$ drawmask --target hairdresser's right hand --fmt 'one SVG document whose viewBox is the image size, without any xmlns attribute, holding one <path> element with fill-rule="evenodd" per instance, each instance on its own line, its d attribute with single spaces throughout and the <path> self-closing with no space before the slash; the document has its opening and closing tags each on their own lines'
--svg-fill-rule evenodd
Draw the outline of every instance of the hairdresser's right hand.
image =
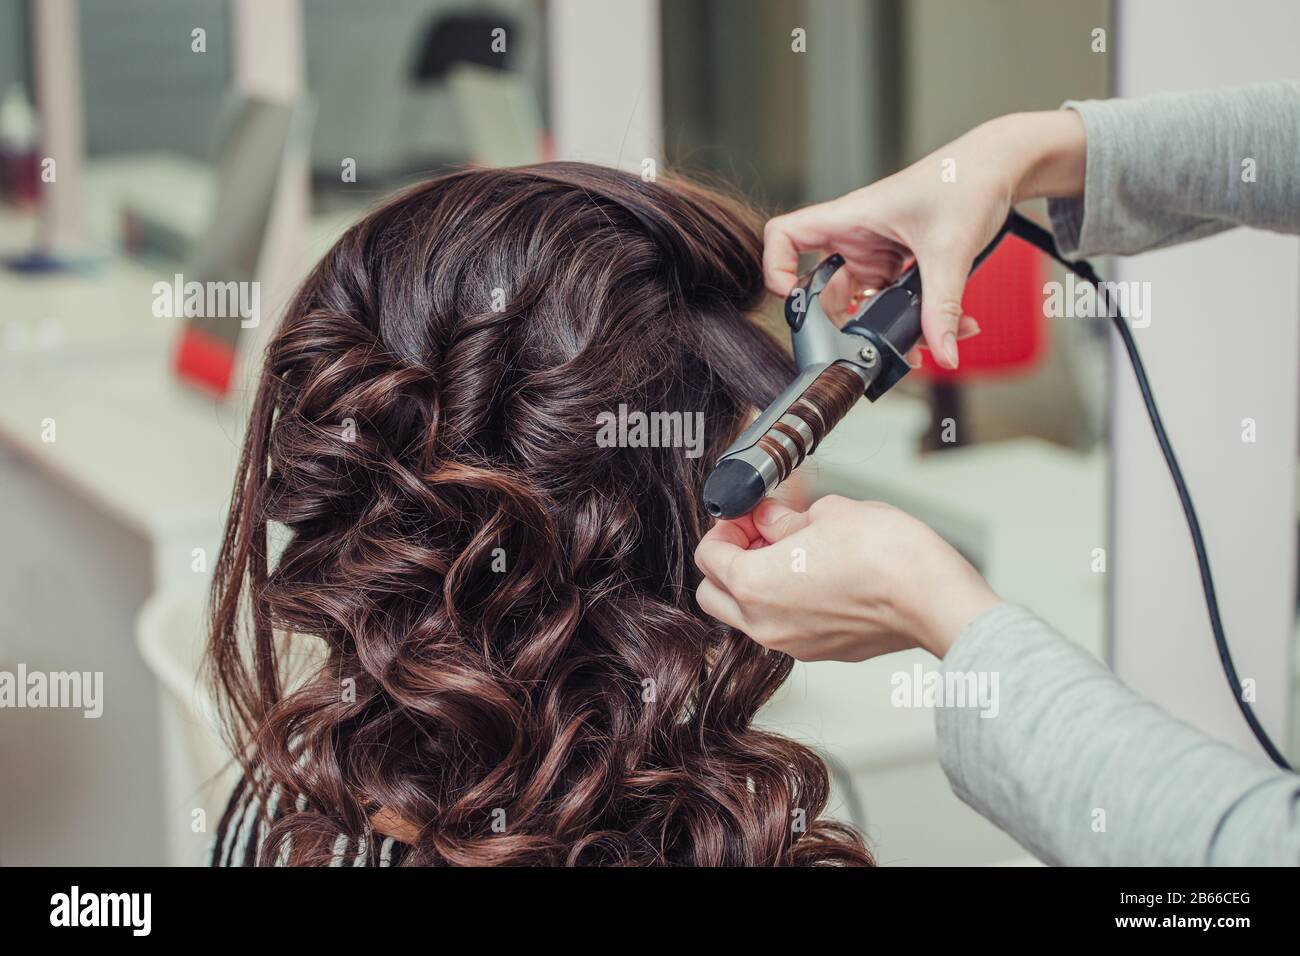
<svg viewBox="0 0 1300 956">
<path fill-rule="evenodd" d="M 784 298 L 796 282 L 800 252 L 839 253 L 846 259 L 845 280 L 831 295 L 832 301 L 850 291 L 877 290 L 892 282 L 914 255 L 923 283 L 922 318 L 924 342 L 941 365 L 954 369 L 958 363 L 957 341 L 978 331 L 979 326 L 961 311 L 962 292 L 974 257 L 994 238 L 1014 202 L 1033 197 L 1077 195 L 1082 191 L 1086 141 L 1082 122 L 1072 110 L 1009 115 L 987 122 L 898 173 L 834 200 L 810 206 L 769 220 L 765 232 L 764 273 L 769 291 Z"/>
<path fill-rule="evenodd" d="M 963 628 L 980 613 L 1002 602 L 975 569 L 941 537 L 922 522 L 891 506 L 830 496 L 817 501 L 804 513 L 767 498 L 751 516 L 717 523 L 702 539 L 694 558 L 705 577 L 696 595 L 703 611 L 740 630 L 759 643 L 802 660 L 858 661 L 896 650 L 921 646 L 942 658 Z"/>
</svg>

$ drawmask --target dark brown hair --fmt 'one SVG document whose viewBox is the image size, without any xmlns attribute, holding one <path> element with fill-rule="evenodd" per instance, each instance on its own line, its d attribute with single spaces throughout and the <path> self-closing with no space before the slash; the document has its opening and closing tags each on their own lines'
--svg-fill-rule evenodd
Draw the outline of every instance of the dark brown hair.
<svg viewBox="0 0 1300 956">
<path fill-rule="evenodd" d="M 762 299 L 761 241 L 754 216 L 734 201 L 684 181 L 651 182 L 599 166 L 558 163 L 515 169 L 459 171 L 422 183 L 353 225 L 308 276 L 267 349 L 213 589 L 210 662 L 234 748 L 248 777 L 279 785 L 303 808 L 274 820 L 260 854 L 266 863 L 289 836 L 293 863 L 327 863 L 334 833 L 360 834 L 378 808 L 419 832 L 403 862 L 434 864 L 867 864 L 871 859 L 853 829 L 819 818 L 828 797 L 827 768 L 807 747 L 752 726 L 754 715 L 790 672 L 792 661 L 705 617 L 693 600 L 699 578 L 691 556 L 709 521 L 698 499 L 708 469 L 753 411 L 771 399 L 793 374 L 786 354 L 748 315 Z M 600 447 L 597 418 L 622 404 L 633 410 L 703 413 L 707 436 L 697 458 L 678 448 Z M 288 648 L 319 640 L 325 664 L 296 682 L 285 673 Z M 269 555 L 268 524 L 285 530 L 278 562 Z"/>
</svg>

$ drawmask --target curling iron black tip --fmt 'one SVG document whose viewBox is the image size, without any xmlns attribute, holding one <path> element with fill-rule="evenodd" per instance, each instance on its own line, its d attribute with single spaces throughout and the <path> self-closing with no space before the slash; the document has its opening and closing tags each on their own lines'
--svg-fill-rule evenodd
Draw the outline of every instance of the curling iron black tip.
<svg viewBox="0 0 1300 956">
<path fill-rule="evenodd" d="M 716 518 L 732 519 L 749 513 L 760 503 L 766 493 L 766 488 L 763 478 L 751 464 L 739 459 L 729 459 L 720 463 L 707 479 L 701 498 L 708 513 Z"/>
</svg>

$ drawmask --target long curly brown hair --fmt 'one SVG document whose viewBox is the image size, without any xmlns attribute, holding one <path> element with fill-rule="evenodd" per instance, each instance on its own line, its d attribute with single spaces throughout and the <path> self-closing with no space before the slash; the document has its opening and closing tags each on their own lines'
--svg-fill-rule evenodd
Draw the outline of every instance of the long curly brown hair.
<svg viewBox="0 0 1300 956">
<path fill-rule="evenodd" d="M 290 844 L 293 863 L 327 863 L 334 834 L 362 834 L 378 809 L 412 831 L 406 864 L 871 864 L 856 831 L 820 817 L 828 796 L 827 769 L 807 747 L 755 727 L 752 718 L 792 669 L 792 661 L 709 619 L 696 607 L 693 551 L 708 524 L 698 496 L 711 464 L 744 425 L 792 376 L 788 356 L 749 316 L 762 299 L 761 237 L 754 215 L 734 200 L 681 180 L 653 182 L 599 166 L 556 162 L 527 168 L 455 171 L 407 190 L 351 227 L 307 277 L 267 348 L 212 594 L 210 664 L 228 731 L 246 776 L 296 796 L 268 827 L 259 862 Z M 621 404 L 632 410 L 703 414 L 704 447 L 605 447 L 597 424 Z M 290 678 L 285 655 L 314 641 L 324 662 L 304 678 Z M 283 549 L 273 561 L 268 525 Z"/>
</svg>

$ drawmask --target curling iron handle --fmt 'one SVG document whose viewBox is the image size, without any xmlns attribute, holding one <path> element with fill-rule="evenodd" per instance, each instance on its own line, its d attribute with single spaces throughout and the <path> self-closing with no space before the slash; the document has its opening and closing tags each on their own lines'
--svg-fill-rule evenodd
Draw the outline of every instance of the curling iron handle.
<svg viewBox="0 0 1300 956">
<path fill-rule="evenodd" d="M 993 238 L 974 258 L 968 271 L 968 276 L 974 273 L 979 267 L 999 245 L 1004 237 L 1011 231 L 1012 221 L 1016 215 L 1013 211 L 1006 219 Z M 918 263 L 914 261 L 910 267 L 896 280 L 895 285 L 901 285 L 919 298 L 922 294 L 922 282 Z"/>
<path fill-rule="evenodd" d="M 866 397 L 873 402 L 911 371 L 905 356 L 922 338 L 922 285 L 919 264 L 914 261 L 892 285 L 870 300 L 865 310 L 846 324 L 841 331 L 862 336 L 871 341 L 879 355 L 880 370 L 866 390 Z M 971 274 L 990 255 L 1010 229 L 1012 220 L 1009 216 L 992 240 L 972 261 Z"/>
</svg>

